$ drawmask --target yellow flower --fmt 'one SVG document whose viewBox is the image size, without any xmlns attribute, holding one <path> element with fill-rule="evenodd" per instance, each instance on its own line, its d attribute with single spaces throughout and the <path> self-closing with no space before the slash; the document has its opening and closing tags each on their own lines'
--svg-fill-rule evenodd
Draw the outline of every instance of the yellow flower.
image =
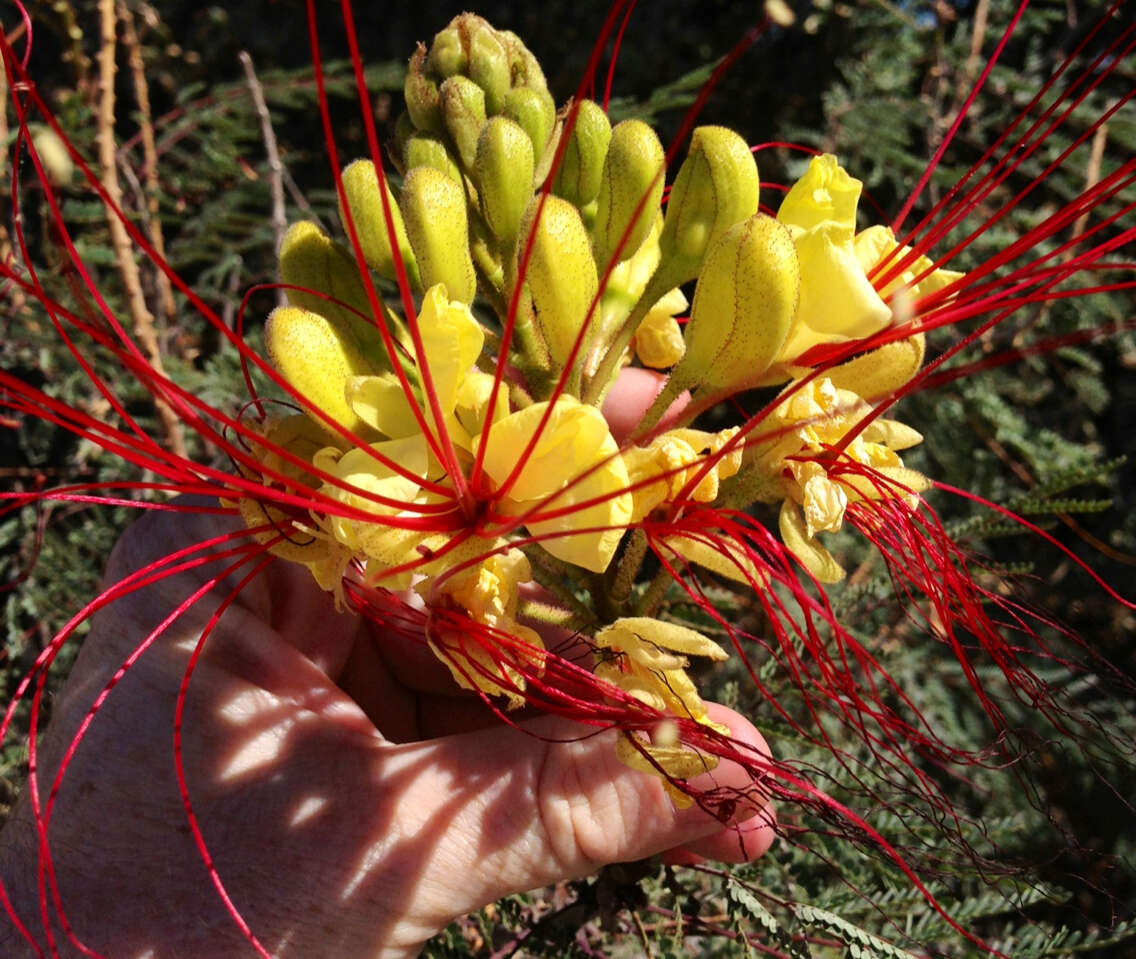
<svg viewBox="0 0 1136 959">
<path fill-rule="evenodd" d="M 497 643 L 493 652 L 474 637 L 449 631 L 435 632 L 427 638 L 430 647 L 447 666 L 458 685 L 464 688 L 506 698 L 510 709 L 523 705 L 524 676 L 509 660 L 525 659 L 538 671 L 544 667 L 543 642 L 536 631 L 516 622 L 519 586 L 531 580 L 532 574 L 528 559 L 518 549 L 509 549 L 444 579 L 433 601 L 444 597 L 463 610 L 473 620 L 517 641 L 506 648 Z"/>
<path fill-rule="evenodd" d="M 565 394 L 553 404 L 539 402 L 499 420 L 488 430 L 482 467 L 496 489 L 506 489 L 499 508 L 507 515 L 520 516 L 535 510 L 533 518 L 525 521 L 525 526 L 553 556 L 598 573 L 606 569 L 632 516 L 632 497 L 627 491 L 630 477 L 601 412 Z M 539 429 L 547 413 L 547 423 Z"/>
<path fill-rule="evenodd" d="M 848 504 L 861 500 L 903 497 L 914 507 L 918 493 L 930 487 L 930 482 L 918 472 L 905 468 L 897 452 L 920 443 L 922 435 L 896 420 L 878 418 L 845 445 L 839 456 L 833 452 L 871 407 L 852 391 L 837 388 L 825 376 L 802 386 L 791 384 L 784 399 L 769 416 L 765 428 L 771 438 L 757 448 L 758 468 L 780 478 L 784 494 L 779 523 L 784 543 L 819 582 L 830 583 L 843 579 L 844 571 L 816 537 L 819 532 L 834 532 L 840 530 Z M 854 462 L 870 471 L 845 471 L 836 467 Z"/>
<path fill-rule="evenodd" d="M 682 330 L 675 317 L 689 306 L 686 298 L 680 289 L 675 288 L 665 295 L 655 304 L 640 323 L 634 337 L 634 348 L 638 359 L 644 366 L 657 369 L 664 369 L 675 365 L 685 353 L 685 343 Z"/>
<path fill-rule="evenodd" d="M 902 290 L 909 301 L 941 289 L 963 277 L 965 273 L 941 268 L 933 269 L 933 262 L 927 255 L 921 255 L 880 288 L 879 292 L 882 297 L 889 297 Z M 871 273 L 879 264 L 886 263 L 881 272 L 888 273 L 892 265 L 898 264 L 911 254 L 911 246 L 899 247 L 891 227 L 876 225 L 867 228 L 855 236 L 853 243 L 856 256 L 860 266 L 866 274 Z"/>
<path fill-rule="evenodd" d="M 806 172 L 786 194 L 777 218 L 792 231 L 801 271 L 800 299 L 797 314 L 787 339 L 778 356 L 779 362 L 790 362 L 816 345 L 866 338 L 884 328 L 891 322 L 891 311 L 873 287 L 857 257 L 854 245 L 856 208 L 863 183 L 849 176 L 831 154 L 813 158 Z"/>
<path fill-rule="evenodd" d="M 910 318 L 903 313 L 912 299 L 939 290 L 964 274 L 944 269 L 932 270 L 933 262 L 922 255 L 877 290 L 869 275 L 886 258 L 889 265 L 910 254 L 910 247 L 899 247 L 892 231 L 884 226 L 872 226 L 856 234 L 856 210 L 863 183 L 847 174 L 832 154 L 814 157 L 804 175 L 791 187 L 778 212 L 778 219 L 792 231 L 801 268 L 800 305 L 789 335 L 777 359 L 787 364 L 816 346 L 866 338 L 891 325 L 895 316 L 902 322 Z"/>
<path fill-rule="evenodd" d="M 693 502 L 708 503 L 717 498 L 720 482 L 738 472 L 742 459 L 742 447 L 738 445 L 723 457 L 718 455 L 737 432 L 737 428 L 731 428 L 715 434 L 692 429 L 671 430 L 657 437 L 646 447 L 632 447 L 622 453 L 632 488 L 633 507 L 631 521 L 637 522 L 665 503 L 674 502 L 689 482 L 702 471 L 709 459 L 714 462 L 685 497 Z"/>
<path fill-rule="evenodd" d="M 595 636 L 601 659 L 596 669 L 597 677 L 618 687 L 651 708 L 682 718 L 692 719 L 727 735 L 728 728 L 709 720 L 704 704 L 686 671 L 689 655 L 703 656 L 714 661 L 724 661 L 728 655 L 720 646 L 696 631 L 679 625 L 645 617 L 631 617 L 618 620 Z M 683 780 L 715 768 L 718 759 L 679 743 L 675 723 L 664 720 L 656 726 L 648 740 L 644 734 L 635 734 L 635 744 L 622 737 L 617 747 L 617 755 L 628 766 L 645 772 L 664 773 L 670 778 Z M 690 798 L 664 779 L 664 784 L 676 805 L 684 808 L 690 805 Z"/>
</svg>

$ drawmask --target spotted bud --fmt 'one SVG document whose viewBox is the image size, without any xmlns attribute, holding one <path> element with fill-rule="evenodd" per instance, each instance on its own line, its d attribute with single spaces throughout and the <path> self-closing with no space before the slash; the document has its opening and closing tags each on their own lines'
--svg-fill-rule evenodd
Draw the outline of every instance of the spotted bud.
<svg viewBox="0 0 1136 959">
<path fill-rule="evenodd" d="M 460 75 L 451 77 L 444 81 L 440 89 L 441 106 L 446 128 L 457 149 L 458 156 L 465 170 L 471 170 L 474 163 L 478 139 L 486 120 L 485 95 L 481 88 L 469 78 Z"/>
<path fill-rule="evenodd" d="M 511 85 L 511 74 L 509 56 L 496 30 L 481 18 L 469 17 L 468 21 L 475 21 L 469 31 L 468 77 L 483 91 L 486 113 L 490 116 L 500 115 L 504 108 L 506 95 Z"/>
<path fill-rule="evenodd" d="M 324 316 L 296 306 L 287 306 L 275 309 L 267 319 L 264 333 L 267 354 L 273 366 L 295 391 L 296 397 L 309 411 L 320 411 L 347 430 L 356 431 L 363 425 L 347 402 L 346 387 L 349 378 L 370 373 L 372 369 L 350 338 Z M 334 432 L 319 416 L 313 416 L 328 432 Z"/>
<path fill-rule="evenodd" d="M 923 361 L 925 349 L 925 335 L 920 333 L 906 339 L 889 343 L 856 357 L 825 372 L 835 387 L 853 391 L 867 399 L 882 399 L 895 393 L 908 383 L 918 373 Z"/>
<path fill-rule="evenodd" d="M 469 64 L 468 53 L 455 19 L 445 28 L 436 34 L 430 47 L 427 61 L 430 72 L 444 78 L 461 73 L 467 73 Z"/>
<path fill-rule="evenodd" d="M 388 367 L 386 350 L 379 332 L 371 320 L 372 309 L 354 256 L 330 238 L 314 223 L 302 221 L 291 226 L 282 241 L 279 257 L 281 278 L 291 304 L 317 314 L 336 329 L 341 338 L 352 343 L 355 349 L 368 359 L 367 370 L 374 372 Z"/>
<path fill-rule="evenodd" d="M 417 134 L 406 141 L 403 156 L 406 171 L 420 166 L 431 167 L 447 175 L 458 184 L 462 184 L 462 174 L 456 160 L 442 140 L 429 134 Z"/>
<path fill-rule="evenodd" d="M 599 105 L 591 100 L 582 100 L 564 150 L 553 188 L 554 192 L 581 209 L 596 199 L 599 193 L 602 173 L 612 135 L 612 128 L 607 115 Z"/>
<path fill-rule="evenodd" d="M 494 117 L 486 123 L 478 142 L 475 164 L 475 176 L 482 212 L 486 222 L 503 249 L 511 251 L 524 213 L 533 195 L 532 184 L 534 161 L 532 143 L 522 128 L 506 117 Z"/>
<path fill-rule="evenodd" d="M 660 238 L 661 266 L 667 277 L 666 286 L 677 286 L 696 277 L 710 245 L 731 226 L 754 215 L 758 210 L 760 181 L 756 163 L 746 141 L 736 133 L 723 127 L 703 126 L 694 131 L 689 151 L 669 194 L 662 234 Z"/>
<path fill-rule="evenodd" d="M 773 361 L 788 334 L 799 297 L 800 274 L 792 236 L 786 228 L 768 215 L 756 214 L 724 232 L 710 248 L 698 279 L 690 318 L 685 329 L 686 353 L 672 374 L 672 381 L 709 390 L 738 388 L 757 380 Z"/>
<path fill-rule="evenodd" d="M 401 213 L 389 185 L 384 177 L 383 186 L 386 196 L 386 207 L 381 196 L 375 166 L 370 159 L 360 159 L 343 170 L 342 177 L 345 197 L 364 257 L 368 265 L 386 278 L 396 280 L 397 276 L 387 220 L 388 212 L 402 262 L 413 286 L 419 286 L 417 266 L 407 237 Z M 341 200 L 341 216 L 345 224 L 348 220 Z"/>
<path fill-rule="evenodd" d="M 444 126 L 438 84 L 424 72 L 426 57 L 426 48 L 420 44 L 410 61 L 404 84 L 404 94 L 407 110 L 414 127 L 419 130 L 435 133 L 442 133 Z"/>
<path fill-rule="evenodd" d="M 533 145 L 535 157 L 538 163 L 546 152 L 556 119 L 555 103 L 550 93 L 545 88 L 523 87 L 515 87 L 508 92 L 505 101 L 504 114 L 518 124 L 527 134 Z"/>
<path fill-rule="evenodd" d="M 563 369 L 579 334 L 584 325 L 598 290 L 598 276 L 587 233 L 579 214 L 573 205 L 555 195 L 534 198 L 522 223 L 518 245 L 528 244 L 530 255 L 524 281 L 530 292 L 535 310 L 535 322 L 546 344 L 551 362 L 556 369 Z"/>
<path fill-rule="evenodd" d="M 657 135 L 647 124 L 637 120 L 626 120 L 613 128 L 601 177 L 593 233 L 593 243 L 596 263 L 604 270 L 614 257 L 617 262 L 632 257 L 650 231 L 660 205 L 664 182 L 665 153 Z"/>
<path fill-rule="evenodd" d="M 518 35 L 508 30 L 498 30 L 497 34 L 507 52 L 513 87 L 528 87 L 540 90 L 547 90 L 547 83 L 539 62 Z"/>
<path fill-rule="evenodd" d="M 408 172 L 405 179 L 400 204 L 405 221 L 407 234 L 417 262 L 422 284 L 426 289 L 443 282 L 449 299 L 468 304 L 472 303 L 476 290 L 476 279 L 470 254 L 467 229 L 466 198 L 464 189 L 445 174 L 431 167 L 417 167 Z"/>
</svg>

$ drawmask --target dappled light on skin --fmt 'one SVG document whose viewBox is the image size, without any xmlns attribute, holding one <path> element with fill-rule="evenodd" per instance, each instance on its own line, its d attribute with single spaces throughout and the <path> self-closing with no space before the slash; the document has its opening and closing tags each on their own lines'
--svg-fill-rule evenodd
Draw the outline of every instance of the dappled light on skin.
<svg viewBox="0 0 1136 959">
<path fill-rule="evenodd" d="M 770 848 L 778 805 L 805 812 L 888 860 L 956 932 L 982 945 L 937 903 L 936 890 L 865 812 L 890 803 L 833 730 L 862 744 L 883 776 L 939 835 L 972 853 L 940 778 L 1014 760 L 1010 717 L 984 677 L 992 666 L 1062 734 L 1088 725 L 1029 665 L 1054 660 L 1042 637 L 1055 623 L 988 581 L 927 503 L 936 479 L 903 463 L 924 437 L 892 408 L 1013 310 L 1066 295 L 1058 283 L 1105 263 L 1117 279 L 1085 290 L 1130 287 L 1132 264 L 1109 260 L 1136 231 L 1111 204 L 1136 174 L 1130 163 L 1059 214 L 1070 222 L 1100 205 L 1104 228 L 1058 262 L 1045 229 L 964 273 L 949 227 L 984 202 L 986 186 L 958 187 L 916 228 L 863 223 L 862 184 L 830 153 L 814 156 L 774 209 L 743 136 L 688 120 L 672 145 L 640 119 L 613 122 L 589 89 L 624 5 L 607 17 L 577 96 L 557 105 L 540 64 L 517 35 L 463 13 L 412 54 L 390 149 L 380 143 L 349 7 L 342 10 L 368 157 L 344 164 L 338 154 L 314 4 L 309 5 L 318 107 L 325 129 L 338 226 L 279 224 L 280 305 L 265 318 L 263 355 L 190 291 L 58 131 L 19 55 L 3 43 L 17 130 L 13 197 L 40 197 L 77 302 L 63 303 L 19 222 L 19 252 L 0 267 L 8 295 L 45 314 L 101 396 L 100 416 L 3 372 L 5 413 L 44 419 L 136 467 L 146 479 L 4 495 L 14 509 L 40 500 L 146 502 L 157 513 L 115 553 L 105 590 L 45 650 L 5 714 L 2 733 L 30 699 L 32 786 L 20 813 L 39 866 L 4 914 L 38 953 L 145 954 L 152 930 L 131 930 L 127 905 L 169 871 L 155 923 L 181 920 L 170 898 L 203 903 L 188 955 L 248 947 L 260 955 L 409 954 L 454 915 L 512 890 L 586 874 L 604 862 L 653 855 L 690 838 L 674 860 L 745 859 Z M 215 407 L 152 363 L 102 296 L 58 200 L 59 149 L 88 197 L 117 220 L 244 369 L 250 392 L 237 414 Z M 995 741 L 979 753 L 956 747 L 888 668 L 882 648 L 845 623 L 837 583 L 858 578 L 837 535 L 856 534 L 886 567 L 906 639 L 945 645 L 990 721 Z M 741 717 L 704 700 L 699 683 L 729 668 L 748 682 L 770 716 L 807 745 L 826 750 L 852 785 L 770 749 Z M 187 458 L 147 432 L 97 369 L 111 360 L 228 467 Z M 40 753 L 36 733 L 48 668 L 82 621 L 96 624 Z M 133 696 L 156 717 L 141 746 L 172 755 L 138 809 L 131 785 L 146 767 L 115 742 Z M 97 791 L 114 857 L 99 865 L 106 889 L 96 901 L 66 853 L 87 825 Z M 970 321 L 953 345 L 928 360 L 928 332 Z M 139 825 L 147 818 L 183 826 L 167 849 Z M 250 848 L 279 852 L 271 891 Z M 796 709 L 769 692 L 776 672 L 800 700 Z M 115 940 L 99 941 L 98 910 L 113 918 Z M 319 848 L 315 871 L 298 850 Z M 57 142 L 30 135 L 41 122 Z"/>
</svg>

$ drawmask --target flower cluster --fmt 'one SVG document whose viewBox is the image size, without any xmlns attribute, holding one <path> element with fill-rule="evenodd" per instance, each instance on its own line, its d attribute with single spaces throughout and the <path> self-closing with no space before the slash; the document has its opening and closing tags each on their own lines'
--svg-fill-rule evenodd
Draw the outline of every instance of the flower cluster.
<svg viewBox="0 0 1136 959">
<path fill-rule="evenodd" d="M 555 617 L 594 644 L 598 679 L 667 716 L 707 723 L 684 655 L 723 657 L 720 647 L 689 629 L 644 614 L 609 622 L 615 614 L 652 611 L 630 602 L 646 551 L 628 533 L 702 505 L 744 509 L 759 501 L 780 501 L 780 543 L 815 582 L 834 583 L 844 573 L 818 536 L 840 529 L 848 503 L 892 498 L 914 506 L 929 482 L 903 465 L 897 452 L 920 442 L 920 434 L 896 421 L 872 417 L 874 401 L 890 399 L 920 368 L 923 336 L 893 304 L 949 287 L 961 277 L 900 246 L 885 227 L 855 232 L 860 185 L 830 155 L 815 157 L 773 216 L 761 211 L 758 168 L 746 141 L 728 128 L 698 127 L 664 205 L 665 154 L 656 132 L 638 119 L 612 125 L 598 103 L 585 99 L 556 110 L 537 62 L 516 36 L 465 13 L 411 58 L 397 150 L 400 189 L 369 159 L 345 167 L 338 184 L 346 237 L 336 242 L 310 221 L 292 225 L 280 251 L 280 272 L 290 303 L 269 316 L 265 343 L 274 368 L 306 412 L 263 424 L 263 481 L 271 483 L 282 452 L 327 505 L 301 516 L 271 513 L 290 533 L 272 549 L 307 565 L 320 585 L 342 597 L 345 576 L 372 588 L 414 592 L 427 609 L 455 610 L 492 636 L 508 636 L 511 653 L 429 640 L 461 685 L 516 706 L 525 702 L 526 677 L 541 673 L 544 644 L 521 599 L 537 582 L 582 601 Z M 600 409 L 629 364 L 656 370 L 658 390 L 629 442 L 618 445 Z M 627 733 L 620 755 L 678 781 L 715 762 L 658 725 L 654 740 Z M 782 397 L 766 417 L 710 433 L 687 424 L 697 412 L 746 389 L 782 384 Z M 666 548 L 686 562 L 746 580 L 754 564 L 686 537 L 670 536 Z M 849 362 L 821 371 L 809 354 L 842 344 Z M 900 259 L 903 272 L 878 291 L 869 278 L 876 266 Z M 384 280 L 401 286 L 403 315 L 388 308 L 378 292 Z M 693 302 L 684 326 L 675 319 L 688 305 L 681 286 L 693 282 Z M 249 525 L 263 525 L 265 512 L 244 500 Z M 659 426 L 676 400 L 690 407 Z"/>
</svg>

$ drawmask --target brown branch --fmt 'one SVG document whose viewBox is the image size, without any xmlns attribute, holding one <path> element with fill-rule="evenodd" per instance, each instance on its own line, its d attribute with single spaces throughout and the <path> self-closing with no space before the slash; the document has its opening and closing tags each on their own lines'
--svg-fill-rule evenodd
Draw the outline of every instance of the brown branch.
<svg viewBox="0 0 1136 959">
<path fill-rule="evenodd" d="M 989 0 L 979 0 L 974 13 L 974 21 L 968 58 L 964 68 L 964 77 L 965 81 L 960 92 L 964 97 L 977 76 L 979 63 L 983 56 L 983 49 L 988 22 Z"/>
<path fill-rule="evenodd" d="M 141 46 L 135 27 L 133 14 L 124 0 L 118 0 L 117 13 L 123 28 L 123 42 L 127 51 L 127 61 L 131 74 L 135 99 L 139 116 L 140 138 L 143 151 L 143 180 L 147 201 L 144 208 L 148 213 L 146 224 L 150 242 L 160 259 L 165 260 L 164 238 L 159 213 L 159 201 L 160 189 L 156 146 L 149 95 Z M 156 280 L 161 312 L 169 326 L 176 322 L 176 305 L 170 280 L 162 268 L 155 263 Z"/>
<path fill-rule="evenodd" d="M 1095 132 L 1092 140 L 1090 154 L 1086 171 L 1086 179 L 1083 194 L 1087 194 L 1096 186 L 1100 179 L 1101 168 L 1108 136 L 1108 125 L 1102 123 Z M 1082 235 L 1088 224 L 1090 214 L 1088 210 L 1076 220 L 1072 230 L 1071 239 L 1075 240 Z M 1072 247 L 1068 252 L 1067 259 L 1073 255 Z"/>
<path fill-rule="evenodd" d="M 164 372 L 154 321 L 143 295 L 138 268 L 129 235 L 116 209 L 122 211 L 122 195 L 117 173 L 114 122 L 115 118 L 116 28 L 115 0 L 99 0 L 100 25 L 99 70 L 99 96 L 97 120 L 97 139 L 101 179 L 110 202 L 106 206 L 109 231 L 119 273 L 123 284 L 132 321 L 134 335 L 143 354 L 154 371 L 161 376 Z M 176 455 L 185 456 L 185 448 L 181 425 L 175 412 L 165 400 L 155 394 L 154 399 L 165 446 Z"/>
<path fill-rule="evenodd" d="M 270 115 L 251 57 L 246 51 L 241 51 L 238 56 L 244 71 L 256 113 L 260 121 L 262 136 L 264 140 L 268 162 L 272 205 L 271 220 L 276 250 L 281 248 L 287 226 L 283 180 L 283 167 L 279 155 Z M 277 304 L 282 307 L 287 304 L 287 297 L 283 288 L 278 288 L 276 292 Z"/>
</svg>

